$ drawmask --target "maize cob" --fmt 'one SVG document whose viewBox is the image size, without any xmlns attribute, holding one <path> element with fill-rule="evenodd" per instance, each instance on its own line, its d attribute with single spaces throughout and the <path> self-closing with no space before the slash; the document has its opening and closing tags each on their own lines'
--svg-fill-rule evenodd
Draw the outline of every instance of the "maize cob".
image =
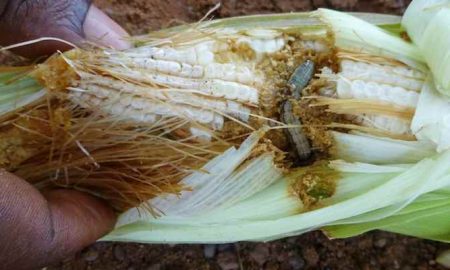
<svg viewBox="0 0 450 270">
<path fill-rule="evenodd" d="M 120 241 L 159 242 L 226 242 L 244 240 L 266 240 L 299 233 L 326 225 L 344 224 L 349 221 L 363 224 L 394 215 L 419 198 L 425 200 L 448 187 L 447 170 L 443 167 L 449 159 L 448 153 L 427 159 L 436 154 L 434 144 L 416 137 L 417 129 L 410 127 L 428 79 L 426 65 L 415 46 L 399 38 L 397 23 L 388 23 L 383 27 L 394 31 L 388 33 L 369 23 L 347 15 L 325 10 L 313 13 L 247 17 L 163 30 L 135 39 L 137 47 L 124 51 L 101 48 L 78 49 L 52 57 L 29 73 L 44 89 L 45 97 L 38 96 L 22 108 L 11 107 L 1 117 L 4 122 L 0 130 L 0 165 L 43 188 L 52 185 L 68 186 L 91 192 L 108 200 L 120 211 L 128 210 L 119 217 L 116 230 L 104 239 Z M 423 186 L 424 172 L 431 172 L 432 186 Z M 368 45 L 351 42 L 361 36 L 368 37 Z M 377 200 L 386 189 L 392 194 L 384 200 Z M 11 149 L 21 149 L 20 156 L 10 157 Z M 449 241 L 445 238 L 427 234 L 428 238 Z M 407 225 L 401 233 L 414 234 Z M 377 201 L 365 205 L 365 196 Z M 30 134 L 39 136 L 27 143 Z M 11 133 L 21 140 L 10 140 Z M 369 18 L 377 24 L 379 16 Z M 339 228 L 331 227 L 330 231 L 338 233 Z"/>
</svg>

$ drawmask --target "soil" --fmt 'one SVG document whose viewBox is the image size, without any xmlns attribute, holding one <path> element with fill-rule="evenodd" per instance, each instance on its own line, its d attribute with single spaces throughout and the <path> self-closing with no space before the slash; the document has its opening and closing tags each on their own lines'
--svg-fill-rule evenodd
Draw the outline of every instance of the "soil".
<svg viewBox="0 0 450 270">
<path fill-rule="evenodd" d="M 245 243 L 221 245 L 154 245 L 107 243 L 97 243 L 69 259 L 47 269 L 145 269 L 149 270 L 172 269 L 320 269 L 326 270 L 349 269 L 412 269 L 445 269 L 434 262 L 438 253 L 450 247 L 445 244 L 382 232 L 372 232 L 359 237 L 343 240 L 329 240 L 319 232 L 313 232 L 297 237 L 293 237 L 268 243 Z M 134 35 L 180 23 L 197 21 L 219 1 L 217 0 L 96 0 L 92 1 Z M 351 11 L 377 12 L 399 14 L 403 12 L 410 0 L 238 0 L 223 0 L 221 8 L 212 14 L 216 18 L 262 13 L 304 11 L 322 7 Z"/>
<path fill-rule="evenodd" d="M 132 34 L 143 34 L 150 30 L 154 30 L 180 23 L 197 21 L 202 18 L 205 14 L 219 2 L 219 0 L 94 0 L 93 2 L 119 23 Z M 287 12 L 298 11 L 306 11 L 322 7 L 331 8 L 339 10 L 352 11 L 377 12 L 381 13 L 400 14 L 404 11 L 405 7 L 409 4 L 410 0 L 223 0 L 221 3 L 221 8 L 212 14 L 214 18 L 219 18 L 254 14 Z"/>
<path fill-rule="evenodd" d="M 313 232 L 297 237 L 293 237 L 268 243 L 247 243 L 212 245 L 154 245 L 111 243 L 99 243 L 85 250 L 74 257 L 50 269 L 121 269 L 134 270 L 141 269 L 148 270 L 209 269 L 213 270 L 252 269 L 296 269 L 311 269 L 334 270 L 361 269 L 365 270 L 386 269 L 413 270 L 444 269 L 435 262 L 435 257 L 449 246 L 444 244 L 382 232 L 375 232 L 351 239 L 339 240 L 329 240 L 319 232 Z"/>
</svg>

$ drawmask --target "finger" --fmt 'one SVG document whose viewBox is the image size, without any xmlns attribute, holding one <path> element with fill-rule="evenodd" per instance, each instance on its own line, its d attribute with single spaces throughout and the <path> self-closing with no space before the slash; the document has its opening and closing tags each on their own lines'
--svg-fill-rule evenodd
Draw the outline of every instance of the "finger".
<svg viewBox="0 0 450 270">
<path fill-rule="evenodd" d="M 111 208 L 106 205 L 106 203 L 92 196 L 78 191 L 70 190 L 56 190 L 45 194 L 51 214 L 51 226 L 53 235 L 52 244 L 49 248 L 55 255 L 56 262 L 72 254 L 93 243 L 114 228 L 116 217 Z"/>
<path fill-rule="evenodd" d="M 41 267 L 59 261 L 90 244 L 111 230 L 115 221 L 115 214 L 105 203 L 98 199 L 80 192 L 68 190 L 58 190 L 47 193 L 45 197 L 32 186 L 23 180 L 4 171 L 0 171 L 0 243 L 0 269 L 25 269 Z"/>
<path fill-rule="evenodd" d="M 90 41 L 103 46 L 110 47 L 121 50 L 126 49 L 131 47 L 131 44 L 125 39 L 129 36 L 127 32 L 109 17 L 95 6 L 93 4 L 89 10 L 87 14 L 86 19 L 84 23 L 83 28 L 86 40 Z"/>
</svg>

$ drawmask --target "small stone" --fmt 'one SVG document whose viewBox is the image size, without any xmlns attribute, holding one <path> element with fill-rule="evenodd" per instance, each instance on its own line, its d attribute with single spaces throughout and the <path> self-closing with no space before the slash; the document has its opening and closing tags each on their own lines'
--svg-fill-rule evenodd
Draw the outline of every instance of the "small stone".
<svg viewBox="0 0 450 270">
<path fill-rule="evenodd" d="M 125 256 L 125 253 L 122 247 L 117 245 L 113 248 L 113 253 L 116 260 L 120 261 L 124 260 Z"/>
<path fill-rule="evenodd" d="M 290 265 L 292 270 L 297 270 L 304 269 L 305 265 L 305 261 L 300 257 L 296 256 L 297 257 L 291 257 L 289 260 L 289 265 Z"/>
<path fill-rule="evenodd" d="M 161 264 L 157 263 L 159 264 L 154 264 L 149 266 L 147 269 L 148 270 L 160 270 L 161 268 Z"/>
<path fill-rule="evenodd" d="M 381 248 L 385 247 L 387 243 L 387 239 L 383 238 L 376 240 L 374 244 L 376 246 L 374 247 Z"/>
<path fill-rule="evenodd" d="M 393 263 L 393 268 L 396 269 L 400 269 L 400 264 L 398 260 L 394 260 Z"/>
<path fill-rule="evenodd" d="M 270 253 L 267 244 L 258 244 L 249 254 L 252 259 L 259 265 L 262 266 L 266 262 L 269 257 Z"/>
<path fill-rule="evenodd" d="M 91 249 L 89 250 L 83 254 L 83 259 L 88 262 L 92 262 L 96 260 L 98 258 L 99 254 L 99 252 L 98 251 L 94 249 Z"/>
<path fill-rule="evenodd" d="M 206 244 L 208 245 L 204 245 L 203 249 L 204 257 L 208 259 L 214 258 L 214 257 L 216 253 L 217 246 L 212 244 Z"/>
<path fill-rule="evenodd" d="M 235 254 L 231 252 L 221 252 L 223 253 L 219 253 L 217 257 L 217 262 L 221 269 L 224 270 L 235 270 L 239 269 L 239 266 L 237 258 Z"/>
<path fill-rule="evenodd" d="M 317 252 L 314 248 L 305 248 L 302 253 L 304 258 L 306 261 L 309 267 L 313 267 L 317 266 L 318 263 L 320 258 Z"/>
<path fill-rule="evenodd" d="M 377 266 L 378 265 L 378 261 L 376 259 L 372 258 L 371 258 L 369 262 L 370 265 L 373 266 Z"/>
</svg>

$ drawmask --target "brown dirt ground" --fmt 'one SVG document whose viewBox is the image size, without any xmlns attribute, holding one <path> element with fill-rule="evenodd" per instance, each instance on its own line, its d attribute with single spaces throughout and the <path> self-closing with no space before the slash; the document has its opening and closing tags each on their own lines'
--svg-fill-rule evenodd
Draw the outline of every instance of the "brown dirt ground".
<svg viewBox="0 0 450 270">
<path fill-rule="evenodd" d="M 320 269 L 326 270 L 343 269 L 424 269 L 442 269 L 434 260 L 439 252 L 450 247 L 443 244 L 381 232 L 375 232 L 347 240 L 329 240 L 319 232 L 314 232 L 305 235 L 267 243 L 243 243 L 232 245 L 156 245 L 99 243 L 90 247 L 71 258 L 49 269 L 145 269 L 149 270 L 170 269 Z M 199 20 L 219 0 L 93 0 L 96 4 L 133 34 L 138 34 L 179 23 Z M 343 10 L 394 13 L 401 14 L 409 0 L 260 0 L 223 0 L 221 8 L 213 14 L 217 18 L 250 14 L 298 11 L 310 10 L 319 7 L 327 7 Z"/>
</svg>

